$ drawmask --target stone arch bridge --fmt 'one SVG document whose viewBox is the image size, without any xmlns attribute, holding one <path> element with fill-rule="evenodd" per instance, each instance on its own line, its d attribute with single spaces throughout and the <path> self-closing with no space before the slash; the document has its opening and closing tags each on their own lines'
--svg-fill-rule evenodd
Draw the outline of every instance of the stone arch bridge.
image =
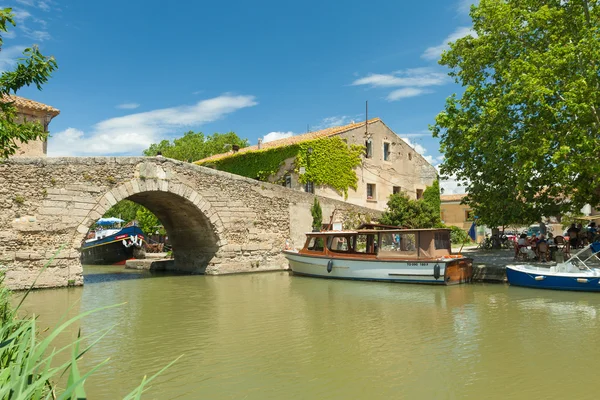
<svg viewBox="0 0 600 400">
<path fill-rule="evenodd" d="M 157 215 L 167 231 L 174 253 L 173 269 L 193 273 L 219 274 L 287 269 L 287 263 L 281 253 L 287 238 L 298 248 L 304 241 L 304 232 L 310 230 L 313 195 L 207 168 L 164 158 L 132 157 L 82 157 L 78 158 L 15 158 L 0 163 L 0 269 L 5 270 L 5 284 L 12 289 L 25 289 L 37 278 L 36 287 L 54 287 L 83 284 L 82 268 L 79 258 L 79 248 L 90 226 L 118 201 L 128 199 L 143 205 Z M 320 198 L 325 221 L 336 208 L 336 215 L 342 219 L 357 213 L 376 215 L 376 211 L 325 198 Z M 54 256 L 48 268 L 40 274 L 41 268 Z"/>
</svg>

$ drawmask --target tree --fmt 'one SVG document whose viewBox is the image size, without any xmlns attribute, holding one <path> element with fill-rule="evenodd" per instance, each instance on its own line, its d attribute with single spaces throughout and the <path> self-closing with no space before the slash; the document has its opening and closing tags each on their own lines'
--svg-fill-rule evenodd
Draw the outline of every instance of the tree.
<svg viewBox="0 0 600 400">
<path fill-rule="evenodd" d="M 311 208 L 311 212 L 313 220 L 312 225 L 313 229 L 316 229 L 320 231 L 322 227 L 322 209 L 319 202 L 317 198 L 315 196 L 314 200 L 313 205 Z"/>
<path fill-rule="evenodd" d="M 17 109 L 7 96 L 14 94 L 25 86 L 35 85 L 39 91 L 50 77 L 52 72 L 57 69 L 57 64 L 53 57 L 44 57 L 36 46 L 25 49 L 15 68 L 11 71 L 5 71 L 0 74 L 0 159 L 9 157 L 15 153 L 20 143 L 26 143 L 33 140 L 46 139 L 47 135 L 43 126 L 38 122 L 25 121 L 17 123 Z M 8 32 L 8 25 L 16 26 L 11 8 L 0 9 L 0 32 Z M 0 34 L 0 49 L 4 43 Z"/>
<path fill-rule="evenodd" d="M 404 193 L 398 193 L 390 196 L 387 204 L 387 208 L 379 219 L 381 224 L 405 227 L 406 228 L 431 228 L 441 226 L 440 212 L 433 207 L 429 202 L 421 200 L 412 200 Z"/>
<path fill-rule="evenodd" d="M 107 218 L 112 217 L 119 218 L 124 220 L 128 222 L 136 219 L 137 211 L 144 207 L 139 204 L 128 200 L 122 200 L 110 208 L 103 216 Z"/>
<path fill-rule="evenodd" d="M 600 204 L 600 74 L 600 6 L 598 0 L 481 0 L 478 5 L 470 7 L 474 33 L 450 44 L 450 50 L 443 53 L 440 64 L 451 68 L 450 76 L 465 89 L 461 96 L 453 95 L 447 99 L 444 111 L 438 115 L 432 129 L 434 136 L 441 138 L 441 149 L 446 157 L 440 171 L 445 175 L 455 175 L 458 180 L 467 182 L 468 200 L 481 218 L 495 220 L 492 225 L 534 212 L 536 217 L 580 209 L 585 203 Z M 505 213 L 501 218 L 491 217 L 498 211 Z M 499 210 L 494 204 L 502 204 Z"/>
<path fill-rule="evenodd" d="M 226 134 L 216 133 L 206 136 L 201 132 L 188 131 L 183 136 L 172 141 L 164 140 L 157 144 L 153 144 L 147 149 L 142 152 L 146 156 L 155 156 L 160 152 L 165 157 L 190 162 L 197 161 L 215 154 L 219 154 L 231 150 L 232 146 L 236 145 L 243 148 L 248 146 L 248 140 L 239 138 L 234 132 L 224 133 Z"/>
<path fill-rule="evenodd" d="M 136 214 L 136 219 L 140 228 L 146 235 L 152 235 L 158 230 L 160 234 L 165 234 L 164 228 L 163 228 L 161 223 L 155 215 L 150 211 L 141 205 Z"/>
<path fill-rule="evenodd" d="M 431 186 L 426 187 L 425 191 L 423 192 L 423 196 L 422 200 L 427 203 L 431 205 L 433 209 L 437 211 L 438 215 L 441 215 L 441 201 L 440 194 L 439 179 L 436 179 Z"/>
</svg>

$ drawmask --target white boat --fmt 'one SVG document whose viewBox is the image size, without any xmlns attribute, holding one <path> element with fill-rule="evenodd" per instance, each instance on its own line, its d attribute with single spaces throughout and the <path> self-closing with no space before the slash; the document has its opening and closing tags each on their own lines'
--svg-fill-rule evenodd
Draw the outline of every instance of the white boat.
<svg viewBox="0 0 600 400">
<path fill-rule="evenodd" d="M 395 282 L 451 285 L 470 282 L 472 278 L 472 259 L 451 253 L 450 229 L 365 229 L 353 231 L 331 231 L 306 233 L 306 242 L 300 251 L 285 250 L 284 254 L 287 259 L 294 274 L 314 277 Z"/>
<path fill-rule="evenodd" d="M 600 269 L 592 264 L 600 261 L 598 257 L 600 253 L 600 243 L 593 243 L 574 255 L 567 261 L 548 268 L 539 267 L 525 264 L 521 265 L 508 265 L 506 271 L 508 280 L 511 285 L 543 289 L 566 290 L 579 291 L 600 292 Z"/>
</svg>

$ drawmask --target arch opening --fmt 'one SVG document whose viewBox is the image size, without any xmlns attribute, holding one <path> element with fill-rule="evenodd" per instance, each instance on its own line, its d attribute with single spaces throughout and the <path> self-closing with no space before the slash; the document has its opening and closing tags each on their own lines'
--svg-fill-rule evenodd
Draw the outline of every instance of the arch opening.
<svg viewBox="0 0 600 400">
<path fill-rule="evenodd" d="M 98 220 L 102 214 L 107 215 L 113 203 L 122 204 L 121 200 L 128 200 L 144 207 L 154 214 L 164 229 L 170 245 L 174 261 L 162 264 L 159 269 L 174 270 L 184 272 L 200 274 L 205 273 L 207 267 L 211 261 L 217 254 L 221 245 L 227 243 L 219 238 L 223 230 L 222 222 L 212 209 L 211 205 L 191 188 L 181 184 L 169 185 L 167 181 L 155 180 L 134 180 L 113 189 L 100 198 L 94 209 L 78 228 L 78 232 L 82 234 Z M 146 185 L 153 187 L 147 189 Z M 128 219 L 132 219 L 131 214 Z"/>
<path fill-rule="evenodd" d="M 173 252 L 176 270 L 197 273 L 204 273 L 207 265 L 219 249 L 219 239 L 208 217 L 193 203 L 189 200 L 173 193 L 152 191 L 153 192 L 141 192 L 128 197 L 127 199 L 142 205 L 154 213 L 164 228 Z"/>
</svg>

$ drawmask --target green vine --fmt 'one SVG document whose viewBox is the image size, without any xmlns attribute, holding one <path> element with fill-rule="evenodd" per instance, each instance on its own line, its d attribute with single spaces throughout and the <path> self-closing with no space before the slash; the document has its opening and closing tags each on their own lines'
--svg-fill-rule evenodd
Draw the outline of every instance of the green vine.
<svg viewBox="0 0 600 400">
<path fill-rule="evenodd" d="M 239 153 L 214 161 L 209 161 L 203 164 L 220 170 L 263 181 L 268 181 L 270 177 L 278 173 L 286 160 L 294 158 L 292 169 L 294 173 L 299 173 L 301 167 L 305 167 L 305 173 L 298 176 L 301 183 L 312 182 L 316 185 L 329 186 L 347 198 L 349 188 L 356 190 L 358 178 L 354 169 L 360 165 L 364 147 L 357 145 L 348 146 L 345 140 L 337 136 L 333 137 L 312 140 L 287 146 Z M 308 148 L 312 148 L 312 154 L 308 153 Z"/>
</svg>

